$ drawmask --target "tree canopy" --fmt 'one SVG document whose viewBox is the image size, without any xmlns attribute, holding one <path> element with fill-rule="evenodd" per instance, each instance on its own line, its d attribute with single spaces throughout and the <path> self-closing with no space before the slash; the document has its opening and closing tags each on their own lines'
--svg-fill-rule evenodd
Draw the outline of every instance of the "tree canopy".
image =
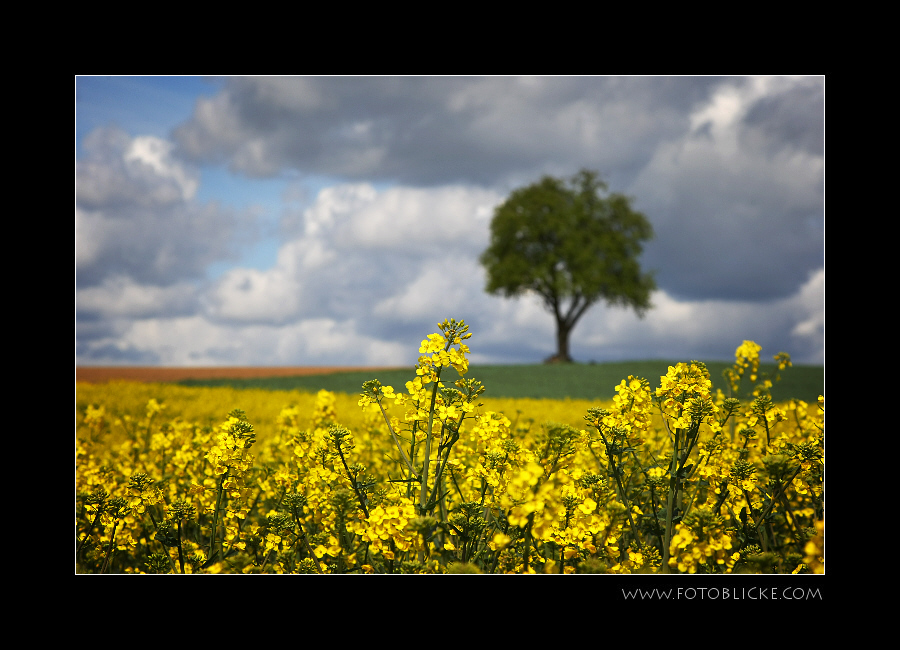
<svg viewBox="0 0 900 650">
<path fill-rule="evenodd" d="M 652 226 L 643 214 L 632 209 L 630 197 L 607 191 L 608 187 L 595 171 L 583 170 L 569 180 L 545 176 L 535 183 L 515 190 L 495 211 L 491 224 L 491 240 L 480 260 L 488 275 L 486 292 L 511 298 L 530 291 L 538 295 L 547 309 L 554 314 L 557 325 L 557 354 L 549 360 L 570 361 L 569 336 L 576 323 L 591 306 L 599 301 L 633 308 L 641 318 L 650 307 L 650 294 L 656 287 L 652 273 L 643 273 L 638 261 L 643 242 L 653 237 Z"/>
</svg>

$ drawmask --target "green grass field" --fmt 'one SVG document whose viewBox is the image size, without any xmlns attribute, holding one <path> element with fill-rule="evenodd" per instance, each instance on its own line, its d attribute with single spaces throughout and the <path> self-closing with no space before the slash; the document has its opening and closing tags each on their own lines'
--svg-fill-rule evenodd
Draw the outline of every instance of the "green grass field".
<svg viewBox="0 0 900 650">
<path fill-rule="evenodd" d="M 485 396 L 502 398 L 592 399 L 611 399 L 615 394 L 615 386 L 629 375 L 648 379 L 653 389 L 659 386 L 660 376 L 665 375 L 668 367 L 677 362 L 660 360 L 556 365 L 537 364 L 531 365 L 499 365 L 471 366 L 466 376 L 481 381 L 486 388 Z M 273 390 L 298 390 L 316 391 L 321 389 L 352 394 L 359 393 L 364 381 L 375 379 L 400 391 L 405 391 L 405 383 L 415 375 L 411 369 L 365 372 L 345 372 L 326 375 L 243 379 L 187 380 L 178 383 L 190 386 L 229 386 L 235 388 L 259 388 Z M 812 403 L 824 392 L 824 366 L 795 366 L 782 371 L 782 380 L 774 385 L 772 393 L 775 402 L 796 398 Z M 721 372 L 732 365 L 724 362 L 707 362 L 714 388 L 728 392 Z M 752 389 L 749 379 L 745 378 L 742 388 L 746 393 L 738 396 L 745 400 Z M 763 364 L 759 372 L 774 374 L 776 366 Z M 447 376 L 453 381 L 459 376 L 451 369 Z"/>
</svg>

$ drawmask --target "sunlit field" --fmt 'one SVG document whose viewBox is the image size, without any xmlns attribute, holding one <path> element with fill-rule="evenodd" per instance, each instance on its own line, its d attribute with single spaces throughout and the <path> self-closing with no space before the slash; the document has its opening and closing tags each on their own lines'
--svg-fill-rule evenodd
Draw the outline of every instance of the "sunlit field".
<svg viewBox="0 0 900 650">
<path fill-rule="evenodd" d="M 707 366 L 698 362 L 677 363 L 650 377 L 622 373 L 609 400 L 498 398 L 469 369 L 468 326 L 450 319 L 421 341 L 418 363 L 400 383 L 366 379 L 354 393 L 124 382 L 76 385 L 75 488 L 77 573 L 232 573 L 379 574 L 514 573 L 791 574 L 824 572 L 824 397 L 773 401 L 772 390 L 793 369 L 787 353 L 771 355 L 773 372 L 763 374 L 759 346 L 748 340 L 737 346 L 734 363 L 715 387 Z"/>
</svg>

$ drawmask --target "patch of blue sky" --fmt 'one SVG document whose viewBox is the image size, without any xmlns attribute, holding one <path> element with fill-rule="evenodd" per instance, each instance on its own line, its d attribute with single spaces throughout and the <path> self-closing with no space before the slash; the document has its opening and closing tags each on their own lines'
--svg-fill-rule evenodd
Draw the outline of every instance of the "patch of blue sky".
<svg viewBox="0 0 900 650">
<path fill-rule="evenodd" d="M 147 135 L 168 139 L 173 129 L 189 118 L 199 96 L 213 96 L 219 87 L 217 80 L 194 76 L 87 76 L 77 76 L 75 80 L 76 124 L 76 142 L 80 144 L 85 136 L 98 127 L 117 126 L 133 137 Z"/>
</svg>

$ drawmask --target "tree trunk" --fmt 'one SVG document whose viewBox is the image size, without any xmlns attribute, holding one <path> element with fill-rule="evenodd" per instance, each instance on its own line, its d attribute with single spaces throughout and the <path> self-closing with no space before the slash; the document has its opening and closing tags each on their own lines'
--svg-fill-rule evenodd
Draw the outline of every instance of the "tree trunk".
<svg viewBox="0 0 900 650">
<path fill-rule="evenodd" d="M 569 363 L 573 361 L 569 353 L 569 337 L 573 327 L 561 319 L 557 319 L 557 353 L 553 356 L 547 359 L 546 362 L 551 363 Z"/>
<path fill-rule="evenodd" d="M 573 297 L 571 305 L 564 312 L 558 295 L 548 291 L 541 293 L 547 307 L 554 315 L 557 326 L 557 354 L 545 359 L 545 363 L 569 363 L 574 362 L 569 353 L 569 341 L 570 335 L 576 324 L 588 308 L 593 304 L 594 300 L 586 299 L 579 292 Z"/>
</svg>

